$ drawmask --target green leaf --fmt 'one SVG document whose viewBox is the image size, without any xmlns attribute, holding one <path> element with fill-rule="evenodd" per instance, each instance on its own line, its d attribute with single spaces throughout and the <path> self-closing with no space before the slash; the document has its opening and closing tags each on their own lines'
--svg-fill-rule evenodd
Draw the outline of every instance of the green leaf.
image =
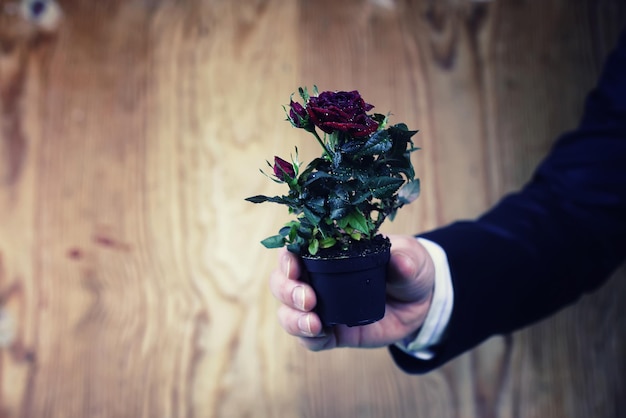
<svg viewBox="0 0 626 418">
<path fill-rule="evenodd" d="M 337 220 L 341 219 L 347 215 L 349 209 L 346 207 L 339 207 L 337 208 L 331 209 L 330 216 L 331 220 Z"/>
<path fill-rule="evenodd" d="M 249 197 L 244 200 L 254 203 L 261 203 L 269 201 L 269 197 L 262 195 L 258 195 L 250 197 Z"/>
<path fill-rule="evenodd" d="M 379 123 L 379 125 L 384 125 L 386 122 L 388 118 L 387 115 L 385 115 L 378 113 L 374 113 L 372 116 L 373 119 Z"/>
<path fill-rule="evenodd" d="M 339 154 L 353 154 L 357 153 L 360 148 L 364 145 L 363 143 L 355 140 L 351 140 L 341 144 L 340 149 L 340 153 L 336 153 Z"/>
<path fill-rule="evenodd" d="M 309 95 L 307 87 L 301 87 L 298 89 L 299 93 L 299 94 L 303 100 L 305 105 L 308 102 L 310 95 Z"/>
<path fill-rule="evenodd" d="M 348 217 L 345 217 L 338 220 L 337 219 L 337 224 L 339 227 L 340 228 L 345 230 L 347 228 L 349 221 Z"/>
<path fill-rule="evenodd" d="M 272 248 L 278 248 L 283 247 L 285 243 L 285 238 L 281 235 L 276 235 L 269 237 L 261 241 L 261 244 L 267 248 L 271 249 Z"/>
<path fill-rule="evenodd" d="M 300 224 L 294 229 L 296 233 L 297 237 L 293 237 L 292 241 L 296 239 L 301 238 L 307 240 L 314 236 L 313 232 L 314 228 L 309 220 L 305 216 Z"/>
<path fill-rule="evenodd" d="M 314 239 L 309 243 L 308 250 L 311 255 L 316 255 L 319 249 L 319 241 L 316 239 Z"/>
<path fill-rule="evenodd" d="M 373 197 L 380 199 L 384 199 L 392 197 L 395 192 L 401 187 L 405 180 L 401 179 L 392 177 L 379 177 L 373 179 L 368 182 L 367 187 L 371 190 Z"/>
<path fill-rule="evenodd" d="M 305 216 L 311 223 L 315 225 L 319 224 L 320 220 L 321 220 L 321 216 L 318 215 L 307 206 L 306 205 L 303 209 L 303 211 Z"/>
<path fill-rule="evenodd" d="M 372 156 L 385 153 L 387 151 L 392 148 L 392 141 L 390 136 L 388 132 L 383 130 L 375 132 L 365 143 L 359 150 L 355 155 L 359 157 L 364 156 Z"/>
<path fill-rule="evenodd" d="M 389 133 L 393 136 L 399 138 L 403 139 L 408 140 L 417 133 L 420 131 L 416 130 L 409 130 L 406 124 L 402 123 L 398 123 L 388 128 Z"/>
<path fill-rule="evenodd" d="M 397 213 L 397 208 L 395 208 L 391 210 L 387 217 L 390 221 L 392 221 L 394 220 Z"/>
<path fill-rule="evenodd" d="M 337 242 L 338 241 L 334 238 L 332 237 L 328 237 L 322 240 L 321 240 L 319 244 L 320 248 L 327 249 L 325 248 L 330 248 L 336 244 Z"/>
<path fill-rule="evenodd" d="M 281 204 L 291 206 L 295 204 L 295 200 L 284 197 L 277 196 L 271 197 L 266 196 L 262 195 L 257 195 L 249 197 L 244 200 L 254 203 L 260 203 L 269 202 Z"/>
<path fill-rule="evenodd" d="M 415 174 L 411 161 L 409 157 L 403 154 L 396 158 L 386 158 L 379 163 L 386 165 L 390 173 L 398 175 L 403 174 L 408 178 L 413 178 Z"/>
<path fill-rule="evenodd" d="M 295 241 L 297 237 L 298 230 L 297 226 L 292 226 L 289 231 L 288 238 L 289 242 L 295 242 Z"/>
<path fill-rule="evenodd" d="M 295 254 L 301 254 L 302 250 L 302 243 L 300 242 L 297 242 L 287 245 L 287 250 Z"/>
<path fill-rule="evenodd" d="M 331 175 L 325 172 L 321 171 L 315 171 L 308 176 L 306 181 L 303 185 L 316 194 L 323 193 L 333 188 L 336 183 L 336 179 Z"/>
<path fill-rule="evenodd" d="M 323 216 L 326 212 L 324 205 L 325 201 L 324 197 L 320 196 L 313 198 L 309 198 L 305 204 L 304 208 L 309 210 L 316 214 L 316 215 Z M 319 222 L 314 222 L 315 225 Z"/>
<path fill-rule="evenodd" d="M 330 211 L 330 218 L 334 220 L 340 219 L 344 217 L 348 214 L 350 207 L 349 209 L 350 204 L 347 200 L 337 196 L 331 196 L 328 200 L 328 204 Z"/>
<path fill-rule="evenodd" d="M 408 151 L 407 148 L 408 144 L 412 144 L 411 137 L 419 131 L 409 131 L 406 125 L 401 123 L 393 126 L 387 129 L 392 139 L 393 145 L 387 154 L 387 157 L 400 158 L 404 156 L 406 152 L 410 153 L 418 149 L 417 148 L 411 147 Z"/>
<path fill-rule="evenodd" d="M 361 232 L 354 230 L 350 235 L 350 237 L 356 241 L 360 241 L 362 237 L 362 236 Z"/>
<path fill-rule="evenodd" d="M 346 217 L 350 226 L 356 230 L 360 231 L 368 235 L 370 229 L 367 220 L 363 214 L 359 210 L 351 213 Z"/>
<path fill-rule="evenodd" d="M 412 202 L 418 198 L 420 194 L 420 183 L 419 179 L 416 179 L 406 183 L 399 191 L 398 195 L 399 203 L 403 205 L 408 204 Z"/>
<path fill-rule="evenodd" d="M 316 158 L 310 162 L 306 167 L 304 171 L 299 175 L 302 180 L 306 180 L 308 177 L 314 170 L 319 169 L 324 167 L 325 166 L 323 165 L 328 163 L 322 158 Z"/>
</svg>

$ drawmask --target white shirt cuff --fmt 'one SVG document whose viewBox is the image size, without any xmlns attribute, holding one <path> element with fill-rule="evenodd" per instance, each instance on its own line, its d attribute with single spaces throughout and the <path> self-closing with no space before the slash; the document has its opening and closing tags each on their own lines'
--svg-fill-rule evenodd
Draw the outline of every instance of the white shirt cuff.
<svg viewBox="0 0 626 418">
<path fill-rule="evenodd" d="M 446 254 L 442 247 L 431 241 L 417 237 L 418 241 L 422 244 L 429 254 L 433 262 L 435 270 L 434 288 L 431 305 L 424 322 L 416 335 L 412 335 L 396 343 L 396 346 L 408 354 L 422 360 L 429 360 L 434 357 L 434 353 L 430 348 L 439 343 L 448 324 L 452 311 L 454 296 L 450 270 Z"/>
</svg>

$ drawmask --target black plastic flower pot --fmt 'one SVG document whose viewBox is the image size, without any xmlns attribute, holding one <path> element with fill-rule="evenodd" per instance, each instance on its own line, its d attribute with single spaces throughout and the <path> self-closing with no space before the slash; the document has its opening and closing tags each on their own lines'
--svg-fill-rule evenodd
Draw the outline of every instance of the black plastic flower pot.
<svg viewBox="0 0 626 418">
<path fill-rule="evenodd" d="M 387 268 L 390 257 L 390 246 L 387 240 L 386 245 L 376 251 L 362 255 L 339 258 L 313 258 L 303 257 L 303 261 L 308 274 L 309 282 L 316 294 L 317 302 L 315 310 L 325 327 L 341 324 L 349 326 L 359 326 L 369 324 L 382 319 L 385 313 L 386 287 L 386 278 Z"/>
</svg>

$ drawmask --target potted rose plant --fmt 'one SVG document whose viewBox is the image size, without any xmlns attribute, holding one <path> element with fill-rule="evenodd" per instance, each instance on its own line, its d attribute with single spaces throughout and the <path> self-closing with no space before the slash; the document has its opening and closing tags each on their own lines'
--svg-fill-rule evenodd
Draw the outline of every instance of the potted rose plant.
<svg viewBox="0 0 626 418">
<path fill-rule="evenodd" d="M 358 91 L 318 92 L 316 87 L 310 95 L 306 88 L 299 88 L 302 103 L 291 100 L 286 110 L 288 122 L 312 135 L 321 147 L 321 155 L 304 166 L 299 160 L 297 146 L 290 162 L 275 155 L 273 164 L 267 161 L 273 172 L 268 176 L 274 181 L 288 186 L 288 194 L 271 197 L 259 195 L 245 199 L 254 203 L 272 202 L 285 205 L 295 218 L 282 227 L 277 235 L 268 237 L 261 242 L 267 248 L 285 247 L 302 258 L 309 281 L 317 295 L 316 311 L 325 326 L 340 324 L 355 326 L 375 322 L 384 316 L 386 270 L 390 255 L 390 241 L 379 233 L 380 226 L 387 219 L 393 219 L 398 209 L 418 198 L 420 187 L 409 155 L 416 149 L 411 139 L 416 132 L 409 130 L 405 124 L 388 125 L 388 115 L 367 113 L 374 107 L 362 99 Z"/>
</svg>

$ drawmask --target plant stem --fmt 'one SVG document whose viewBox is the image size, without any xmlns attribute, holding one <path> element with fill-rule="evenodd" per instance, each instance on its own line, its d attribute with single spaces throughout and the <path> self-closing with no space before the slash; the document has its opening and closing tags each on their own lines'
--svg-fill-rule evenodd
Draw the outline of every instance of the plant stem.
<svg viewBox="0 0 626 418">
<path fill-rule="evenodd" d="M 311 131 L 323 149 L 327 157 L 332 161 L 332 157 L 330 152 L 328 148 L 326 146 L 322 139 L 315 130 L 313 130 Z"/>
</svg>

